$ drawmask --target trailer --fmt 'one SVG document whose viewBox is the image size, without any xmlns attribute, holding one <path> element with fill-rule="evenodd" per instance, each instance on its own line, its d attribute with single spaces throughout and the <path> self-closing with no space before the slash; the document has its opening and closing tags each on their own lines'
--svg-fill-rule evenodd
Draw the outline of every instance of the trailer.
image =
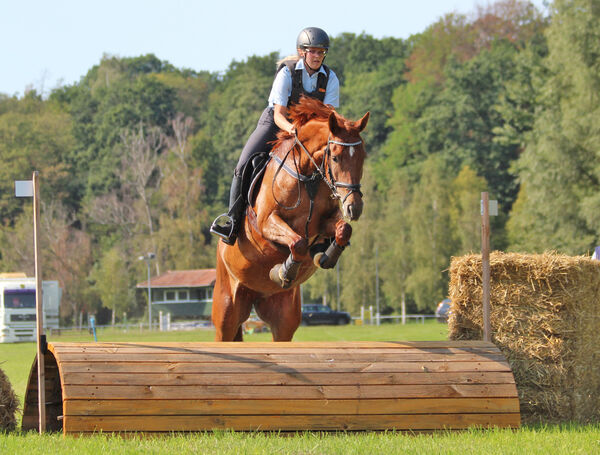
<svg viewBox="0 0 600 455">
<path fill-rule="evenodd" d="M 0 277 L 0 343 L 34 341 L 36 340 L 36 277 L 28 277 L 23 273 L 2 273 Z M 59 329 L 59 311 L 62 292 L 57 281 L 42 281 L 43 310 L 44 318 L 43 323 L 45 330 Z"/>
</svg>

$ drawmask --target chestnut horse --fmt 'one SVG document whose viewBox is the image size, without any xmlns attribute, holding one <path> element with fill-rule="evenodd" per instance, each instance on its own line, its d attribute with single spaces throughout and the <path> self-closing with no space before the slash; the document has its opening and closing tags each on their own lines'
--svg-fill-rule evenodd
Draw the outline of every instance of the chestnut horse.
<svg viewBox="0 0 600 455">
<path fill-rule="evenodd" d="M 308 279 L 318 267 L 332 268 L 351 237 L 351 227 L 345 220 L 357 220 L 362 212 L 363 203 L 360 188 L 365 152 L 360 134 L 367 124 L 369 113 L 354 123 L 339 115 L 335 110 L 312 98 L 303 97 L 299 103 L 289 109 L 289 116 L 297 132 L 294 136 L 280 132 L 263 176 L 261 185 L 246 211 L 247 215 L 238 235 L 237 241 L 233 247 L 219 241 L 217 251 L 217 275 L 213 294 L 212 319 L 216 327 L 216 341 L 242 341 L 242 323 L 248 318 L 253 305 L 258 316 L 271 327 L 273 341 L 290 341 L 301 321 L 300 291 L 298 286 Z"/>
</svg>

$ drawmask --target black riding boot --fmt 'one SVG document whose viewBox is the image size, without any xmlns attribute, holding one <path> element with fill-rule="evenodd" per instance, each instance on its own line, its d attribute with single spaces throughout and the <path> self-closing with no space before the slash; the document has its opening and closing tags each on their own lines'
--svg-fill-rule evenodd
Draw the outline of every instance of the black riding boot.
<svg viewBox="0 0 600 455">
<path fill-rule="evenodd" d="M 234 245 L 236 241 L 238 231 L 243 219 L 243 214 L 245 206 L 241 193 L 242 177 L 234 174 L 230 190 L 230 194 L 229 209 L 227 213 L 221 215 L 214 220 L 210 228 L 210 232 L 222 238 L 223 242 L 229 245 Z M 224 223 L 222 224 L 217 222 L 224 218 Z"/>
</svg>

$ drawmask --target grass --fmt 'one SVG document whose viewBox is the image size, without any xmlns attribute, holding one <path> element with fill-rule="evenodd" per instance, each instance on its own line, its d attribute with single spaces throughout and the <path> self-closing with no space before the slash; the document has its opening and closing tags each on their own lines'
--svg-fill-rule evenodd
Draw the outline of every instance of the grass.
<svg viewBox="0 0 600 455">
<path fill-rule="evenodd" d="M 0 435 L 0 453 L 11 454 L 104 454 L 167 454 L 171 453 L 246 454 L 336 454 L 344 455 L 359 454 L 507 454 L 591 454 L 600 452 L 600 425 L 583 426 L 566 425 L 556 426 L 524 427 L 517 431 L 495 429 L 485 430 L 473 429 L 456 433 L 445 432 L 412 435 L 392 432 L 379 433 L 375 432 L 326 434 L 313 432 L 300 433 L 292 436 L 258 433 L 211 432 L 153 437 L 133 436 L 125 439 L 115 435 L 98 435 L 80 438 L 66 437 L 57 434 L 40 436 L 34 433 Z"/>
<path fill-rule="evenodd" d="M 64 437 L 60 434 L 13 433 L 0 436 L 0 454 L 14 454 L 97 454 L 209 453 L 228 454 L 420 454 L 426 453 L 441 454 L 580 454 L 600 453 L 600 424 L 588 425 L 567 425 L 525 426 L 516 431 L 499 429 L 483 430 L 473 429 L 461 432 L 441 432 L 433 434 L 412 434 L 389 432 L 340 433 L 326 434 L 315 432 L 300 433 L 292 436 L 258 433 L 211 432 L 153 437 L 98 435 L 82 438 Z M 428 320 L 425 324 L 411 323 L 406 325 L 386 324 L 379 327 L 367 326 L 330 326 L 300 327 L 294 341 L 361 340 L 444 340 L 447 336 L 447 326 Z M 16 392 L 22 400 L 28 375 L 35 353 L 35 345 L 30 343 L 0 345 L 0 366 L 8 376 Z M 212 341 L 215 333 L 210 330 L 183 332 L 142 332 L 133 329 L 126 332 L 102 328 L 98 333 L 98 341 Z M 65 333 L 59 336 L 52 336 L 48 341 L 93 341 L 93 337 L 86 331 Z M 246 335 L 246 341 L 270 341 L 270 333 Z"/>
</svg>

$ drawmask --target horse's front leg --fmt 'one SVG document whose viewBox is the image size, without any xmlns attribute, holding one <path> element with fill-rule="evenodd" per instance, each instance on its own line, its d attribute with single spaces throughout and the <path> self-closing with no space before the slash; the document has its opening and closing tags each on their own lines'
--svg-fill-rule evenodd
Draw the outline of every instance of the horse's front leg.
<svg viewBox="0 0 600 455">
<path fill-rule="evenodd" d="M 315 255 L 313 259 L 316 266 L 325 269 L 333 268 L 337 263 L 343 251 L 348 244 L 352 233 L 352 227 L 342 219 L 338 219 L 335 224 L 335 228 L 334 239 L 325 252 L 320 252 Z"/>
<path fill-rule="evenodd" d="M 303 237 L 296 233 L 281 217 L 275 213 L 271 213 L 268 217 L 263 225 L 262 233 L 265 238 L 274 242 L 287 245 L 290 250 L 290 254 L 284 263 L 275 265 L 271 270 L 269 275 L 272 281 L 278 284 L 285 289 L 289 288 L 297 276 L 300 266 L 302 257 L 305 257 L 308 253 L 308 241 Z"/>
</svg>

